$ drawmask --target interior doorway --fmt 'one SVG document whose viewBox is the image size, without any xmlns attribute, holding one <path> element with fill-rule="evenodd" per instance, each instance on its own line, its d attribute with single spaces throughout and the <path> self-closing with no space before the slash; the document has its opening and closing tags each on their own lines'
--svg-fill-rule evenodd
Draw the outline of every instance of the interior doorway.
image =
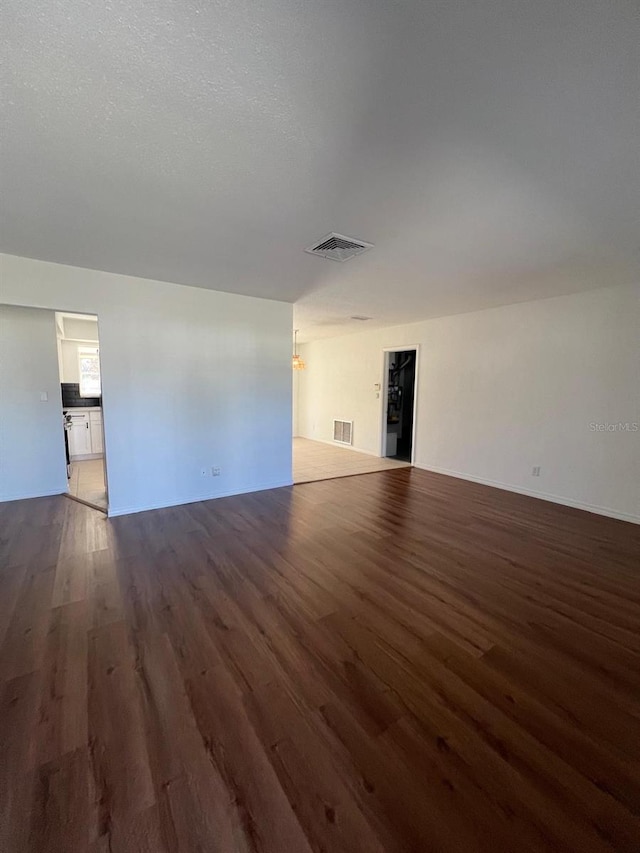
<svg viewBox="0 0 640 853">
<path fill-rule="evenodd" d="M 67 471 L 68 495 L 89 505 L 106 512 L 108 508 L 108 495 L 105 460 L 98 319 L 95 315 L 55 312 L 59 372 L 63 414 L 63 430 Z"/>
<path fill-rule="evenodd" d="M 417 375 L 418 369 L 418 346 L 403 348 L 396 348 L 384 351 L 384 373 L 382 433 L 382 456 L 406 462 L 413 463 L 414 459 Z"/>
</svg>

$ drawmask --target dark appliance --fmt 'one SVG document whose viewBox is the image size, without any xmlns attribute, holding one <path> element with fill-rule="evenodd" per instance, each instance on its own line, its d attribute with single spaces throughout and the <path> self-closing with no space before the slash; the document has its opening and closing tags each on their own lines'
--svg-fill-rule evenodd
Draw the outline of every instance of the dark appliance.
<svg viewBox="0 0 640 853">
<path fill-rule="evenodd" d="M 63 414 L 63 427 L 66 459 L 67 479 L 70 479 L 71 475 L 70 451 L 69 446 L 69 432 L 72 427 L 72 420 L 70 414 Z"/>
</svg>

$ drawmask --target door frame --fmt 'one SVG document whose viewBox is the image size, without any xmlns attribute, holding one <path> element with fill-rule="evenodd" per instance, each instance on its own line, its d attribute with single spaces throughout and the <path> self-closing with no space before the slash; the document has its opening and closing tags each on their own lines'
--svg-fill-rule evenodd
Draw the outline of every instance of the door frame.
<svg viewBox="0 0 640 853">
<path fill-rule="evenodd" d="M 82 315 L 87 317 L 96 319 L 98 336 L 97 347 L 100 367 L 101 387 L 101 422 L 102 444 L 102 461 L 105 489 L 105 493 L 107 508 L 98 510 L 108 515 L 109 511 L 109 492 L 107 466 L 107 445 L 105 433 L 104 402 L 104 379 L 101 350 L 100 321 L 100 316 L 98 312 L 84 311 L 75 311 L 68 309 L 47 309 L 55 313 Z M 66 495 L 70 494 L 67 483 Z M 58 345 L 59 343 L 56 330 L 56 340 Z M 91 432 L 91 425 L 89 422 L 89 432 Z M 61 375 L 59 380 L 62 381 Z"/>
<path fill-rule="evenodd" d="M 416 364 L 413 393 L 414 397 L 412 428 L 411 466 L 415 464 L 416 444 L 416 432 L 418 405 L 418 388 L 420 356 L 420 344 L 389 347 L 384 347 L 382 351 L 382 358 L 383 380 L 381 384 L 381 401 L 379 417 L 379 443 L 380 457 L 386 458 L 386 442 L 387 426 L 386 422 L 388 389 L 388 375 L 389 353 L 396 352 L 416 351 Z"/>
<path fill-rule="evenodd" d="M 56 357 L 58 361 L 58 373 L 59 385 L 62 379 L 59 366 L 60 358 L 59 342 L 55 320 L 55 313 L 83 315 L 96 318 L 98 327 L 98 343 L 101 379 L 101 397 L 103 452 L 103 461 L 105 488 L 107 503 L 107 509 L 103 511 L 108 517 L 109 495 L 107 464 L 107 446 L 104 417 L 104 379 L 101 351 L 100 322 L 100 312 L 88 310 L 79 311 L 68 308 L 44 308 L 39 304 L 15 302 L 4 303 L 0 298 L 0 304 L 22 308 L 28 308 L 46 311 L 53 315 L 56 346 Z M 64 433 L 60 445 L 60 452 L 64 460 L 65 479 L 67 472 L 66 454 L 64 447 Z M 68 495 L 68 478 L 65 490 L 59 494 Z M 61 401 L 60 411 L 62 414 L 62 399 Z"/>
</svg>

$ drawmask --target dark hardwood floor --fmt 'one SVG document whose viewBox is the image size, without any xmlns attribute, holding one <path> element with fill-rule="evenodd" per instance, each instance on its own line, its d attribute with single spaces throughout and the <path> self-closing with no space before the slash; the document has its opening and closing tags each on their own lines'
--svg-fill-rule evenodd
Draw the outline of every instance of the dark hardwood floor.
<svg viewBox="0 0 640 853">
<path fill-rule="evenodd" d="M 110 519 L 64 497 L 0 504 L 0 848 L 4 852 L 118 853 L 215 851 L 246 853 L 492 851 L 640 851 L 640 527 L 426 472 L 401 469 Z"/>
</svg>

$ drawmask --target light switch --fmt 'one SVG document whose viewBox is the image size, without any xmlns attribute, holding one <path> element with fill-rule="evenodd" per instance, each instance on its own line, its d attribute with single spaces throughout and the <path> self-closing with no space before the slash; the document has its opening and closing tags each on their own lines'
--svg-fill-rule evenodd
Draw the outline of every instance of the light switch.
<svg viewBox="0 0 640 853">
<path fill-rule="evenodd" d="M 40 401 L 43 402 L 48 402 L 48 394 L 46 391 L 42 391 L 41 393 L 40 391 Z"/>
</svg>

